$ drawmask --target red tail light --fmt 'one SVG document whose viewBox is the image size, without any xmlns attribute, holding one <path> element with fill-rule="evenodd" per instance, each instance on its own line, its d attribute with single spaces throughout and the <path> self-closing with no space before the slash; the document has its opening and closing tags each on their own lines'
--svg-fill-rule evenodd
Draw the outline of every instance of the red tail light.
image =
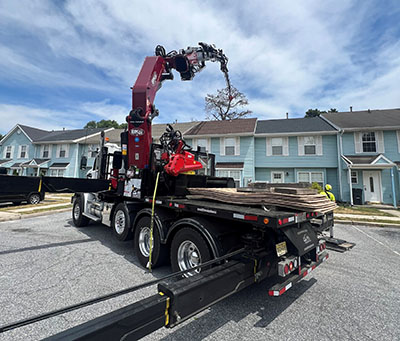
<svg viewBox="0 0 400 341">
<path fill-rule="evenodd" d="M 289 270 L 292 271 L 294 267 L 294 266 L 293 262 L 290 262 L 289 265 Z"/>
<path fill-rule="evenodd" d="M 287 264 L 286 264 L 284 268 L 285 275 L 286 274 L 290 273 L 289 272 L 289 268 Z"/>
</svg>

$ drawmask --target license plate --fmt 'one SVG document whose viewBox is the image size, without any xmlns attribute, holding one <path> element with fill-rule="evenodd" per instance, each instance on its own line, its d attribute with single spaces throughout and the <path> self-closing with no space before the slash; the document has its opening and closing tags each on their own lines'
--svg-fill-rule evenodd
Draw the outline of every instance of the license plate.
<svg viewBox="0 0 400 341">
<path fill-rule="evenodd" d="M 284 242 L 283 242 L 276 244 L 276 248 L 277 256 L 279 257 L 287 253 L 287 248 L 285 240 Z"/>
</svg>

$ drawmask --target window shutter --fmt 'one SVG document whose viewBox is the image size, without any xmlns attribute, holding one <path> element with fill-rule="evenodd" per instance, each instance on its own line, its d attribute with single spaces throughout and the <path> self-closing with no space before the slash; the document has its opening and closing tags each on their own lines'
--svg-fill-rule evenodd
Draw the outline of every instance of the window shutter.
<svg viewBox="0 0 400 341">
<path fill-rule="evenodd" d="M 59 158 L 60 156 L 60 149 L 61 145 L 59 143 L 57 146 L 56 154 L 56 158 Z"/>
<path fill-rule="evenodd" d="M 205 150 L 209 153 L 211 153 L 211 139 L 207 139 L 206 142 L 207 140 L 207 150 Z"/>
<path fill-rule="evenodd" d="M 377 152 L 379 153 L 383 153 L 385 152 L 384 145 L 384 136 L 383 131 L 378 131 L 377 133 L 376 131 L 377 141 Z"/>
<path fill-rule="evenodd" d="M 240 137 L 236 137 L 235 142 L 235 155 L 240 155 Z"/>
<path fill-rule="evenodd" d="M 198 143 L 196 138 L 195 137 L 192 141 L 192 146 L 194 151 L 195 150 L 196 152 L 197 148 L 197 143 Z"/>
<path fill-rule="evenodd" d="M 224 138 L 220 138 L 220 155 L 223 155 L 221 156 L 225 155 L 225 140 Z"/>
<path fill-rule="evenodd" d="M 362 134 L 359 132 L 355 132 L 354 135 L 355 153 L 362 153 Z"/>
<path fill-rule="evenodd" d="M 28 159 L 29 157 L 29 145 L 27 145 L 26 148 L 25 158 Z"/>
<path fill-rule="evenodd" d="M 42 158 L 43 157 L 44 145 L 41 145 L 40 147 L 39 154 L 39 158 Z"/>
<path fill-rule="evenodd" d="M 323 155 L 323 151 L 322 136 L 317 136 L 316 139 L 316 154 L 320 156 Z"/>
<path fill-rule="evenodd" d="M 68 158 L 69 156 L 69 149 L 70 145 L 68 144 L 66 144 L 66 149 L 65 158 Z"/>
<path fill-rule="evenodd" d="M 298 155 L 300 156 L 304 156 L 304 137 L 299 137 L 297 138 L 298 142 Z"/>
<path fill-rule="evenodd" d="M 396 131 L 397 137 L 398 151 L 400 154 L 400 131 Z"/>
<path fill-rule="evenodd" d="M 48 157 L 49 159 L 52 158 L 52 146 L 54 146 L 50 144 L 49 146 L 49 150 Z"/>
<path fill-rule="evenodd" d="M 18 148 L 18 153 L 17 157 L 20 158 L 21 158 L 21 145 L 19 145 Z"/>
<path fill-rule="evenodd" d="M 266 156 L 270 156 L 272 155 L 272 151 L 271 138 L 268 138 L 267 136 L 266 141 Z"/>
<path fill-rule="evenodd" d="M 11 159 L 15 158 L 14 157 L 14 146 L 11 146 Z"/>
<path fill-rule="evenodd" d="M 289 139 L 288 137 L 284 137 L 283 140 L 283 156 L 288 156 L 289 154 Z"/>
</svg>

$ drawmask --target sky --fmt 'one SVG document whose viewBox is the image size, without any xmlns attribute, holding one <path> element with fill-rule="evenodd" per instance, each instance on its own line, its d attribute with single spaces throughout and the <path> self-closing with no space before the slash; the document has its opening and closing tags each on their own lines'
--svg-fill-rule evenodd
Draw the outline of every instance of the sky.
<svg viewBox="0 0 400 341">
<path fill-rule="evenodd" d="M 58 1 L 34 0 L 0 0 L 0 134 L 4 134 L 18 123 L 48 130 L 82 128 L 89 120 L 113 119 L 122 124 L 131 108 L 131 90 L 145 57 L 154 55 L 154 47 L 160 43 L 169 51 L 194 46 L 203 41 L 222 49 L 229 59 L 228 67 L 232 84 L 247 96 L 252 116 L 261 119 L 285 118 L 287 111 L 290 117 L 302 117 L 309 108 L 324 110 L 335 108 L 340 111 L 375 109 L 400 108 L 400 4 L 398 0 L 354 1 L 350 0 L 256 1 L 187 1 L 85 0 Z M 157 94 L 155 104 L 161 113 L 154 123 L 183 122 L 205 119 L 204 98 L 226 85 L 218 64 L 211 63 L 190 82 L 182 82 L 176 73 L 174 81 L 165 81 Z"/>
</svg>

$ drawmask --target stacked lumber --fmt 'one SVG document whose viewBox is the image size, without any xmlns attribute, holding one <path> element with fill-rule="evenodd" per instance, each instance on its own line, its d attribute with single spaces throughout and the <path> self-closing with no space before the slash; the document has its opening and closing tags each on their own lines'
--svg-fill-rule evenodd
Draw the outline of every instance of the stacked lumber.
<svg viewBox="0 0 400 341">
<path fill-rule="evenodd" d="M 302 211 L 326 213 L 332 211 L 337 207 L 336 203 L 331 201 L 324 195 L 319 194 L 316 190 L 308 188 L 272 187 L 267 189 L 235 188 L 189 188 L 188 190 L 192 198 L 212 200 L 239 205 L 276 207 L 293 209 Z"/>
</svg>

